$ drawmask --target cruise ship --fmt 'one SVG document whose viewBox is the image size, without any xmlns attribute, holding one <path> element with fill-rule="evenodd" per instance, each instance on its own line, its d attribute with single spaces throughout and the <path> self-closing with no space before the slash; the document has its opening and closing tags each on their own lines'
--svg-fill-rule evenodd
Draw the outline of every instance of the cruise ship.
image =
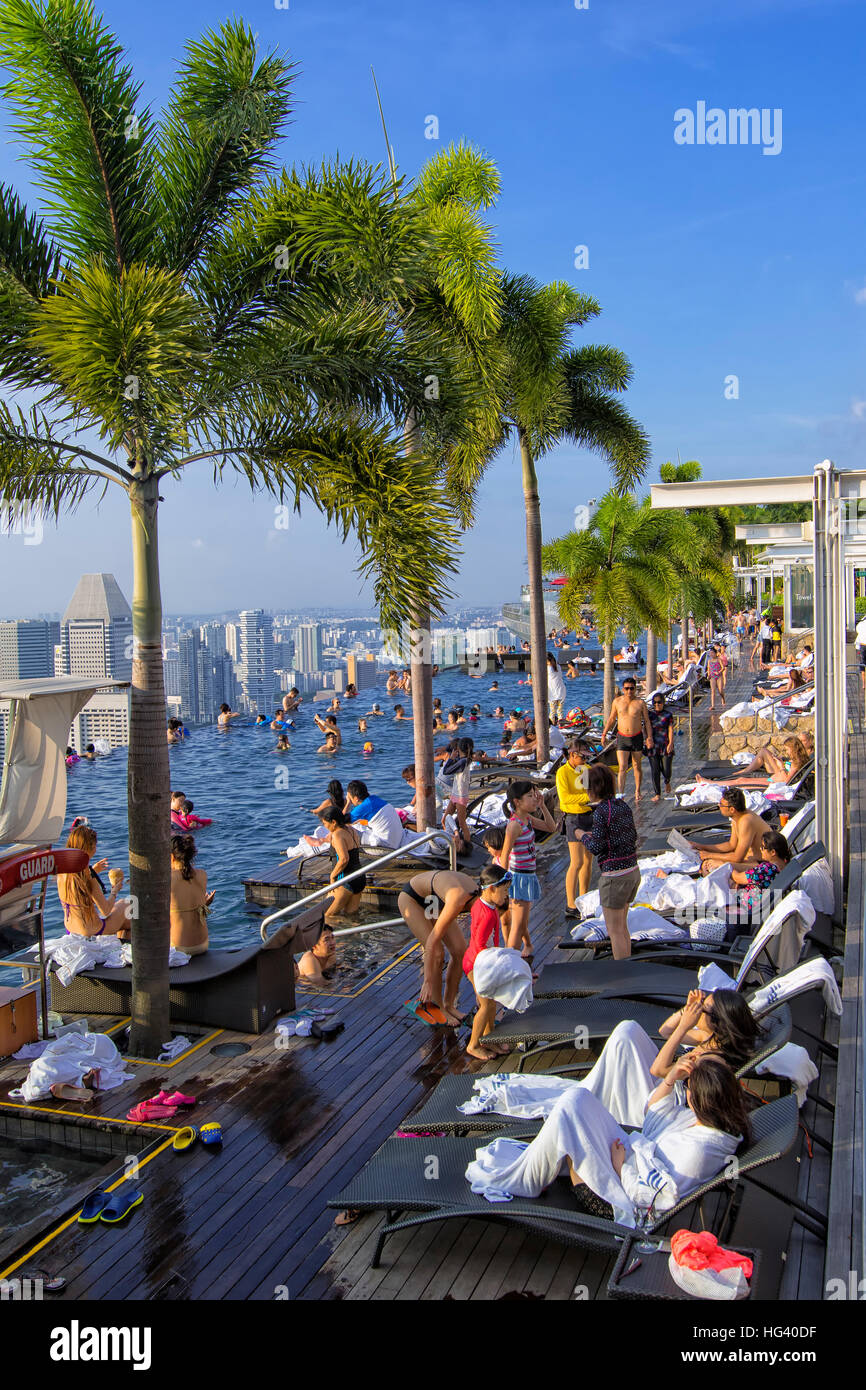
<svg viewBox="0 0 866 1390">
<path fill-rule="evenodd" d="M 524 583 L 521 587 L 521 597 L 519 602 L 504 603 L 502 607 L 502 623 L 521 640 L 530 640 L 530 612 L 529 585 Z M 559 613 L 559 596 L 560 590 L 565 580 L 544 580 L 545 631 L 549 633 L 553 629 L 562 627 L 562 620 Z"/>
</svg>

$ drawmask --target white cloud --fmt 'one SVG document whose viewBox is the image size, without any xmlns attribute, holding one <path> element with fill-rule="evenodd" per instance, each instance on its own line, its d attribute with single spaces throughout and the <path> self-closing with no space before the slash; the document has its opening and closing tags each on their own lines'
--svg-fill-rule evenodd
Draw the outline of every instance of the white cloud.
<svg viewBox="0 0 866 1390">
<path fill-rule="evenodd" d="M 866 284 L 862 287 L 854 290 L 853 298 L 858 305 L 866 306 Z"/>
<path fill-rule="evenodd" d="M 204 541 L 200 538 L 195 538 L 191 543 L 193 549 L 200 550 L 204 548 Z"/>
</svg>

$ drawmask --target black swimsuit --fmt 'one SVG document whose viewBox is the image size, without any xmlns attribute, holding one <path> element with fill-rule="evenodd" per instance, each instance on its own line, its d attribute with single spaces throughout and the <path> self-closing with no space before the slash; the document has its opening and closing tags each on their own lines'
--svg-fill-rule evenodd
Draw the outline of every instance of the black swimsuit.
<svg viewBox="0 0 866 1390">
<path fill-rule="evenodd" d="M 350 874 L 361 868 L 361 853 L 360 848 L 356 846 L 349 851 L 348 862 L 335 881 L 339 882 Z M 344 886 L 353 894 L 362 892 L 367 887 L 367 877 L 365 873 Z"/>
</svg>

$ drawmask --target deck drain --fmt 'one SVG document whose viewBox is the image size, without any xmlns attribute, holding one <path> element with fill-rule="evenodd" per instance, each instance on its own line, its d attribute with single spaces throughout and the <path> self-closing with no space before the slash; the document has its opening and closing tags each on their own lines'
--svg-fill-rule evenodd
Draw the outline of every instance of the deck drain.
<svg viewBox="0 0 866 1390">
<path fill-rule="evenodd" d="M 224 1057 L 229 1057 L 238 1056 L 249 1052 L 251 1049 L 250 1045 L 239 1042 L 227 1042 L 229 1043 L 217 1044 L 210 1049 L 211 1054 Z"/>
</svg>

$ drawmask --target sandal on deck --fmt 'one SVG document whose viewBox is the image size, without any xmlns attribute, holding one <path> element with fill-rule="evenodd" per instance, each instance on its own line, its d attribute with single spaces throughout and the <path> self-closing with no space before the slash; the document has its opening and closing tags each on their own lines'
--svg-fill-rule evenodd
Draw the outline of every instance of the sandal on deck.
<svg viewBox="0 0 866 1390">
<path fill-rule="evenodd" d="M 199 1130 L 192 1126 L 187 1126 L 182 1129 L 178 1130 L 173 1139 L 172 1144 L 173 1149 L 178 1152 L 183 1151 L 191 1147 L 199 1136 Z"/>
<path fill-rule="evenodd" d="M 132 1210 L 143 1201 L 144 1195 L 141 1189 L 122 1184 L 110 1197 L 108 1202 L 99 1213 L 99 1219 L 108 1224 L 117 1224 L 125 1220 Z"/>
<path fill-rule="evenodd" d="M 145 1101 L 134 1106 L 127 1114 L 127 1119 L 134 1122 L 145 1123 L 159 1122 L 164 1119 L 169 1119 L 176 1115 L 177 1107 L 164 1105 L 151 1101 Z"/>
<path fill-rule="evenodd" d="M 337 1214 L 334 1220 L 334 1225 L 339 1227 L 349 1225 L 355 1222 L 365 1213 L 360 1209 L 347 1208 Z"/>
<path fill-rule="evenodd" d="M 201 1126 L 199 1133 L 202 1143 L 206 1146 L 217 1146 L 222 1144 L 223 1140 L 223 1134 L 221 1126 L 218 1122 L 209 1122 Z"/>
<path fill-rule="evenodd" d="M 448 1027 L 452 1025 L 441 1008 L 434 1004 L 427 1004 L 416 1001 L 406 1000 L 404 1006 L 413 1017 L 431 1027 Z"/>
<path fill-rule="evenodd" d="M 102 1189 L 97 1189 L 86 1197 L 78 1216 L 78 1222 L 82 1224 L 93 1224 L 98 1220 L 101 1212 L 110 1200 L 112 1194 Z"/>
<path fill-rule="evenodd" d="M 50 1086 L 51 1095 L 55 1098 L 85 1103 L 93 1099 L 94 1091 L 82 1086 L 77 1086 L 67 1083 L 56 1083 Z"/>
<path fill-rule="evenodd" d="M 193 1107 L 196 1103 L 196 1098 L 191 1096 L 187 1096 L 178 1091 L 176 1091 L 170 1096 L 162 1089 L 153 1099 L 152 1103 L 162 1106 L 183 1107 Z"/>
</svg>

